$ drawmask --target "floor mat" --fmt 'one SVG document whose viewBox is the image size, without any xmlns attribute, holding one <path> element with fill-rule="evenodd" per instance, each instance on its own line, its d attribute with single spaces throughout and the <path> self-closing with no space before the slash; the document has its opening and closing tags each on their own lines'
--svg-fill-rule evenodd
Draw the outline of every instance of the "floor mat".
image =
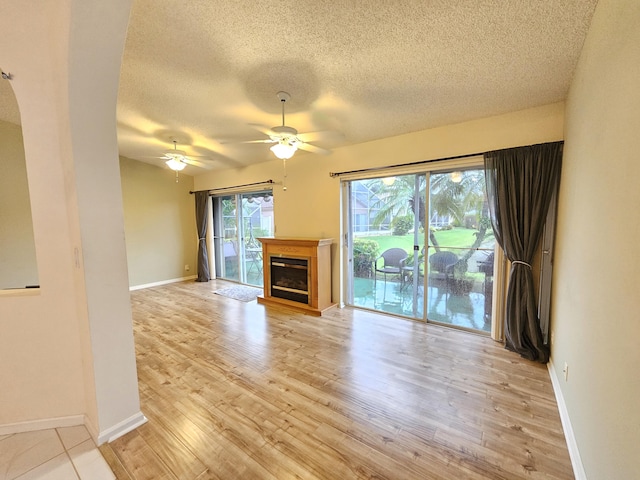
<svg viewBox="0 0 640 480">
<path fill-rule="evenodd" d="M 238 300 L 244 302 L 249 302 L 255 300 L 257 296 L 262 294 L 263 290 L 259 288 L 241 285 L 226 287 L 215 291 L 214 293 L 220 295 Z"/>
</svg>

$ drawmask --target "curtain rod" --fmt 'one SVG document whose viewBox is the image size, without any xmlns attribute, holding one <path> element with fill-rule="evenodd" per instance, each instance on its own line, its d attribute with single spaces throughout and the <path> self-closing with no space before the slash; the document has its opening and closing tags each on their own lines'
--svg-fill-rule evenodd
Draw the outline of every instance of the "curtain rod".
<svg viewBox="0 0 640 480">
<path fill-rule="evenodd" d="M 402 167 L 407 167 L 438 162 L 468 158 L 479 156 L 484 156 L 486 152 L 476 152 L 478 153 L 467 154 L 455 156 L 419 161 L 401 164 L 382 166 L 348 171 L 336 172 L 329 172 L 330 177 L 336 177 L 349 174 L 371 172 L 382 170 L 387 170 Z M 544 142 L 547 143 L 564 143 L 564 141 L 562 140 L 557 142 Z M 544 143 L 536 144 L 528 145 L 528 147 L 545 144 Z M 509 147 L 512 148 L 522 148 L 520 147 Z"/>
<path fill-rule="evenodd" d="M 277 183 L 270 179 L 266 181 L 250 183 L 239 185 L 225 187 L 195 191 L 189 191 L 190 194 L 198 193 L 203 192 L 209 192 L 209 193 L 223 190 L 234 189 L 244 187 L 259 185 L 272 184 Z"/>
<path fill-rule="evenodd" d="M 484 155 L 484 153 L 475 153 L 469 154 L 449 157 L 427 160 L 413 162 L 393 165 L 389 165 L 377 167 L 347 171 L 337 172 L 330 172 L 330 177 L 337 177 L 343 175 L 357 173 L 371 172 L 381 170 L 385 170 L 402 167 L 407 167 L 443 161 L 459 159 L 468 158 L 476 156 Z"/>
</svg>

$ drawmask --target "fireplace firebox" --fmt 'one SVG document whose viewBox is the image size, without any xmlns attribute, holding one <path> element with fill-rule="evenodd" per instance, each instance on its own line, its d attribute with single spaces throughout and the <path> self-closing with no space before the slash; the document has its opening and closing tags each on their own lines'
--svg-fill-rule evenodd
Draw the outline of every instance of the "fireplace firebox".
<svg viewBox="0 0 640 480">
<path fill-rule="evenodd" d="M 285 299 L 306 304 L 309 302 L 309 278 L 308 259 L 271 256 L 270 259 L 271 283 L 271 296 Z"/>
<path fill-rule="evenodd" d="M 263 255 L 264 295 L 258 297 L 258 302 L 262 304 L 285 306 L 314 315 L 321 315 L 323 311 L 336 305 L 331 300 L 331 239 L 271 238 L 257 238 L 262 244 Z"/>
</svg>

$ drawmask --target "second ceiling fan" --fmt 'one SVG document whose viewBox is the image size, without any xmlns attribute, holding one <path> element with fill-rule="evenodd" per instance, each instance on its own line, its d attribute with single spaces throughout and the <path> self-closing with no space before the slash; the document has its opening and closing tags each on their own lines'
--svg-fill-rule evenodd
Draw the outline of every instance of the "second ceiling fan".
<svg viewBox="0 0 640 480">
<path fill-rule="evenodd" d="M 158 158 L 163 159 L 169 168 L 175 171 L 182 171 L 187 165 L 191 165 L 208 170 L 214 168 L 203 161 L 195 160 L 192 155 L 188 155 L 182 150 L 177 149 L 177 141 L 175 138 L 171 138 L 174 148 L 165 152 L 163 156 Z"/>
<path fill-rule="evenodd" d="M 332 151 L 315 146 L 304 141 L 304 137 L 312 134 L 299 134 L 295 128 L 285 125 L 285 104 L 291 97 L 287 92 L 279 91 L 277 96 L 281 103 L 282 107 L 282 125 L 269 128 L 253 124 L 252 126 L 260 131 L 269 137 L 270 139 L 246 141 L 241 143 L 275 143 L 270 149 L 279 159 L 290 159 L 298 149 L 318 154 L 327 155 Z"/>
</svg>

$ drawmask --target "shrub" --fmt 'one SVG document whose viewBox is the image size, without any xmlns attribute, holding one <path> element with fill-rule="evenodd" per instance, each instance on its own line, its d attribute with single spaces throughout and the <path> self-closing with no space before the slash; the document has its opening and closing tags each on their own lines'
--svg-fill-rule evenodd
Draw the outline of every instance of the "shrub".
<svg viewBox="0 0 640 480">
<path fill-rule="evenodd" d="M 379 246 L 377 242 L 372 240 L 354 239 L 353 246 L 354 276 L 362 278 L 368 278 L 372 276 L 373 268 L 372 270 L 373 264 L 378 255 Z"/>
<path fill-rule="evenodd" d="M 413 216 L 409 215 L 396 217 L 392 220 L 391 224 L 393 231 L 392 230 L 393 235 L 401 236 L 405 235 L 412 229 L 414 225 L 414 221 Z"/>
</svg>

